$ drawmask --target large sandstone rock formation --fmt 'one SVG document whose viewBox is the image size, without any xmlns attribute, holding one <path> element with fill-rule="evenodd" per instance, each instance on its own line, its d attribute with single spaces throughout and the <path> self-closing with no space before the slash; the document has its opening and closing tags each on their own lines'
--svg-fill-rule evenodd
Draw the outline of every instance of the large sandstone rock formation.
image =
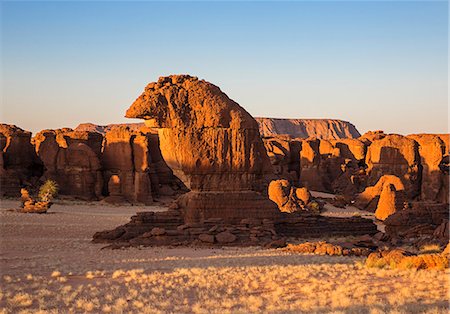
<svg viewBox="0 0 450 314">
<path fill-rule="evenodd" d="M 155 83 L 150 83 L 127 111 L 126 117 L 146 119 L 146 125 L 158 128 L 161 151 L 164 159 L 175 174 L 191 191 L 179 201 L 187 221 L 200 221 L 210 218 L 219 217 L 234 220 L 256 215 L 261 218 L 270 218 L 276 216 L 276 205 L 257 192 L 265 189 L 266 176 L 272 175 L 272 168 L 260 137 L 257 123 L 247 112 L 211 83 L 186 75 L 176 75 L 161 78 Z"/>
<path fill-rule="evenodd" d="M 278 135 L 288 135 L 294 138 L 302 138 L 331 139 L 354 138 L 358 138 L 360 134 L 354 125 L 349 122 L 333 119 L 288 119 L 266 118 L 255 118 L 259 125 L 260 134 L 264 137 L 270 137 Z"/>
<path fill-rule="evenodd" d="M 105 200 L 116 202 L 121 195 L 127 201 L 133 203 L 137 203 L 151 204 L 153 201 L 151 190 L 151 173 L 155 173 L 154 169 L 151 169 L 151 155 L 149 149 L 149 140 L 146 134 L 139 132 L 132 132 L 127 126 L 118 126 L 106 131 L 102 158 L 102 162 L 104 169 L 104 174 L 105 182 L 108 182 L 108 195 L 113 197 Z"/>
<path fill-rule="evenodd" d="M 14 125 L 0 124 L 0 191 L 1 195 L 14 196 L 20 196 L 21 187 L 30 187 L 34 185 L 42 173 L 42 163 L 37 157 L 31 142 L 31 132 L 26 131 Z"/>
<path fill-rule="evenodd" d="M 45 170 L 42 180 L 51 179 L 57 182 L 59 186 L 59 193 L 63 195 L 68 195 L 87 200 L 98 200 L 101 196 L 103 184 L 101 170 L 100 157 L 102 145 L 102 137 L 100 134 L 91 132 L 80 132 L 69 129 L 60 129 L 58 130 L 45 130 L 38 133 L 33 140 L 35 145 L 36 153 L 43 162 Z"/>
</svg>

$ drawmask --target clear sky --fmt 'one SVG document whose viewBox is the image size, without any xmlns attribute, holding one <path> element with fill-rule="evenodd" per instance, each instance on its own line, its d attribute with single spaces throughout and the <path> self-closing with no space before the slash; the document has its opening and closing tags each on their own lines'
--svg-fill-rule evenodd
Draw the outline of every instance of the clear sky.
<svg viewBox="0 0 450 314">
<path fill-rule="evenodd" d="M 148 83 L 163 75 L 187 73 L 214 83 L 254 116 L 297 118 L 335 118 L 351 121 L 362 132 L 381 129 L 387 132 L 406 134 L 424 132 L 440 133 L 448 131 L 448 1 L 420 1 L 244 2 L 1 2 L 2 91 L 1 122 L 14 124 L 34 132 L 47 128 L 74 127 L 83 121 L 101 124 L 137 121 L 123 118 L 125 111 Z"/>
</svg>

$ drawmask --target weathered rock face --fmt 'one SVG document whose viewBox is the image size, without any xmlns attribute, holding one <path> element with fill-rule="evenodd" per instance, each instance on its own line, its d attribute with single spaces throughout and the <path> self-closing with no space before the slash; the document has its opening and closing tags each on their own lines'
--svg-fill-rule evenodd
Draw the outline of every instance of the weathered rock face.
<svg viewBox="0 0 450 314">
<path fill-rule="evenodd" d="M 257 122 L 242 108 L 238 104 L 227 97 L 216 85 L 185 75 L 175 75 L 161 78 L 155 83 L 150 83 L 127 111 L 126 117 L 145 119 L 148 126 L 158 127 L 161 151 L 164 159 L 177 177 L 191 190 L 191 194 L 195 200 L 190 201 L 189 196 L 185 196 L 183 203 L 186 217 L 206 219 L 219 215 L 223 218 L 235 219 L 247 217 L 246 211 L 254 207 L 248 193 L 240 204 L 229 199 L 227 195 L 234 195 L 237 202 L 240 191 L 252 191 L 255 199 L 261 198 L 256 191 L 264 191 L 266 177 L 273 174 L 271 166 L 259 134 Z M 276 205 L 268 200 L 258 209 L 261 217 L 273 217 L 276 213 Z M 203 200 L 212 206 L 208 208 L 199 205 Z M 215 204 L 221 204 L 219 212 L 214 209 Z M 224 209 L 224 204 L 230 204 L 230 208 Z M 203 207 L 202 213 L 198 215 L 199 207 Z M 208 194 L 196 193 L 198 192 L 214 192 Z M 230 193 L 226 194 L 216 193 L 225 191 Z M 212 194 L 214 202 L 210 202 Z"/>
<path fill-rule="evenodd" d="M 422 181 L 420 198 L 424 201 L 436 201 L 442 203 L 448 203 L 448 164 L 446 169 L 445 163 L 449 163 L 443 158 L 447 155 L 445 142 L 437 135 L 431 134 L 416 134 L 407 136 L 416 141 L 419 145 L 419 154 L 421 159 L 422 171 Z"/>
<path fill-rule="evenodd" d="M 420 194 L 420 178 L 421 170 L 419 150 L 417 142 L 404 136 L 392 134 L 394 135 L 388 135 L 381 139 L 373 141 L 368 148 L 366 159 L 368 178 L 368 185 L 374 185 L 382 176 L 387 174 L 394 175 L 400 178 L 405 186 L 405 190 L 409 198 L 413 199 Z"/>
<path fill-rule="evenodd" d="M 259 125 L 260 134 L 264 137 L 270 137 L 278 135 L 288 135 L 294 138 L 300 138 L 331 139 L 354 138 L 358 138 L 360 134 L 353 124 L 345 121 L 332 119 L 287 119 L 265 118 L 255 118 Z"/>
<path fill-rule="evenodd" d="M 97 200 L 101 195 L 103 183 L 99 155 L 101 154 L 102 136 L 96 133 L 84 132 L 74 132 L 69 129 L 61 129 L 59 130 L 45 130 L 40 132 L 34 137 L 34 141 L 37 154 L 44 164 L 45 170 L 42 180 L 51 179 L 57 182 L 60 190 L 59 193 L 63 195 L 68 195 L 87 200 Z"/>
<path fill-rule="evenodd" d="M 364 159 L 366 147 L 361 141 L 354 139 L 346 139 L 344 140 L 305 140 L 301 142 L 300 161 L 300 184 L 312 190 L 337 193 L 348 195 L 352 195 L 361 191 L 365 185 Z"/>
<path fill-rule="evenodd" d="M 103 172 L 105 180 L 112 190 L 107 193 L 112 197 L 105 200 L 107 201 L 117 202 L 119 195 L 129 202 L 134 203 L 138 202 L 150 205 L 153 201 L 151 190 L 150 169 L 151 164 L 148 139 L 146 135 L 140 132 L 132 132 L 127 126 L 118 126 L 113 128 L 105 134 L 104 148 L 102 158 L 102 164 L 105 170 Z"/>
<path fill-rule="evenodd" d="M 2 195 L 15 196 L 19 196 L 21 187 L 29 187 L 34 185 L 42 173 L 42 164 L 37 157 L 31 142 L 31 133 L 13 125 L 0 124 L 0 190 Z"/>
<path fill-rule="evenodd" d="M 172 196 L 179 192 L 183 185 L 174 177 L 172 172 L 163 159 L 159 147 L 159 141 L 157 133 L 153 130 L 144 126 L 139 129 L 131 129 L 123 124 L 109 127 L 105 133 L 99 133 L 95 127 L 92 131 L 73 130 L 68 128 L 55 130 L 45 130 L 38 133 L 32 140 L 39 157 L 45 165 L 45 173 L 40 180 L 53 179 L 60 185 L 60 194 L 88 200 L 97 200 L 106 196 L 106 202 L 119 203 L 125 202 L 149 204 L 153 202 L 153 197 Z"/>
</svg>

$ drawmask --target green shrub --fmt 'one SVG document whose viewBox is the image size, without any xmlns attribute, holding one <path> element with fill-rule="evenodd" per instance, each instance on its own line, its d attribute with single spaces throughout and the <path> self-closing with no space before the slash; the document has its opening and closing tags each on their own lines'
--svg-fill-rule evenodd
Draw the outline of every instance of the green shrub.
<svg viewBox="0 0 450 314">
<path fill-rule="evenodd" d="M 57 196 L 59 188 L 58 184 L 55 181 L 51 180 L 46 180 L 42 186 L 40 187 L 38 197 L 39 195 L 40 200 L 44 202 L 48 202 L 50 201 Z"/>
</svg>

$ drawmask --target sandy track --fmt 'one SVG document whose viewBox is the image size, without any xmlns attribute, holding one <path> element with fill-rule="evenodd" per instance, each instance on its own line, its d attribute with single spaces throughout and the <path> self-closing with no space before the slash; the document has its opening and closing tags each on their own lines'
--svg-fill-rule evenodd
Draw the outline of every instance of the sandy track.
<svg viewBox="0 0 450 314">
<path fill-rule="evenodd" d="M 89 312 L 140 313 L 193 312 L 197 313 L 256 312 L 290 313 L 305 312 L 329 312 L 380 313 L 392 311 L 409 313 L 424 311 L 447 313 L 448 283 L 448 273 L 437 271 L 408 271 L 367 269 L 362 266 L 362 258 L 303 255 L 293 255 L 277 250 L 266 250 L 255 248 L 202 249 L 182 248 L 133 248 L 122 250 L 100 250 L 104 245 L 90 243 L 93 232 L 115 227 L 128 221 L 130 216 L 138 210 L 162 210 L 162 207 L 113 207 L 101 205 L 75 204 L 55 205 L 48 215 L 22 214 L 6 211 L 19 203 L 11 201 L 2 201 L 0 213 L 1 223 L 1 279 L 0 308 L 7 313 L 38 311 L 64 313 L 68 312 L 79 313 Z"/>
</svg>

